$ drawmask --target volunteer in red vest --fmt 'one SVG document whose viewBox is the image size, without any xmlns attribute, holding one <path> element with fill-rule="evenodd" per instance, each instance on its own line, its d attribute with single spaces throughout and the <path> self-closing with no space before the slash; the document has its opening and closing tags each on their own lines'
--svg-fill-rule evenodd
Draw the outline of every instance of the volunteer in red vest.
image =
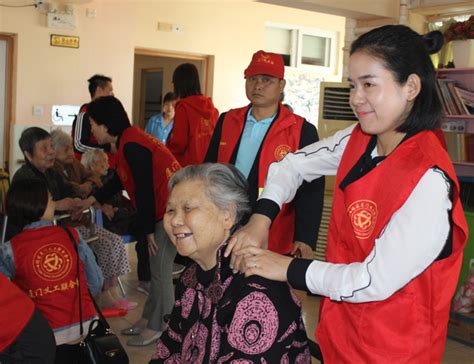
<svg viewBox="0 0 474 364">
<path fill-rule="evenodd" d="M 139 128 L 131 126 L 126 112 L 119 100 L 112 96 L 106 96 L 94 100 L 89 106 L 89 112 L 93 134 L 100 144 L 114 143 L 118 152 L 116 169 L 117 175 L 85 201 L 87 205 L 93 204 L 96 200 L 101 202 L 125 188 L 137 211 L 137 231 L 146 235 L 150 257 L 151 279 L 150 293 L 145 305 L 142 318 L 129 328 L 122 330 L 123 334 L 136 336 L 127 341 L 127 345 L 138 346 L 144 346 L 155 342 L 160 336 L 165 327 L 164 316 L 171 313 L 174 302 L 174 290 L 172 281 L 173 263 L 176 253 L 176 249 L 167 236 L 164 230 L 162 221 L 168 196 L 168 179 L 181 167 L 165 145 Z"/>
<path fill-rule="evenodd" d="M 440 50 L 443 40 L 441 33 L 434 32 L 421 36 L 404 25 L 390 25 L 375 29 L 359 37 L 351 46 L 349 72 L 351 86 L 350 103 L 359 120 L 359 124 L 338 132 L 334 136 L 287 155 L 284 160 L 271 166 L 267 183 L 249 224 L 233 240 L 235 255 L 234 263 L 249 275 L 256 274 L 272 279 L 289 281 L 290 285 L 324 296 L 316 335 L 325 363 L 440 363 L 443 358 L 451 301 L 456 287 L 468 232 L 459 194 L 459 184 L 451 161 L 437 135 L 442 111 L 435 87 L 435 70 L 428 54 Z M 272 218 L 283 203 L 291 201 L 301 181 L 335 173 L 336 181 L 325 262 L 288 258 L 254 246 L 263 244 Z"/>
<path fill-rule="evenodd" d="M 231 110 L 221 115 L 214 132 L 206 157 L 206 162 L 232 163 L 245 175 L 249 183 L 249 192 L 252 204 L 254 204 L 266 181 L 268 169 L 271 163 L 281 160 L 288 152 L 295 151 L 319 140 L 316 128 L 301 117 L 289 111 L 280 101 L 285 85 L 283 59 L 281 55 L 259 51 L 254 54 L 250 63 L 244 73 L 245 79 L 246 94 L 250 102 L 249 106 Z M 298 190 L 295 201 L 284 205 L 281 212 L 274 221 L 270 233 L 268 249 L 283 254 L 299 254 L 310 259 L 317 240 L 323 204 L 324 186 L 324 176 L 309 183 L 304 182 Z"/>
<path fill-rule="evenodd" d="M 177 67 L 173 74 L 173 79 L 174 93 L 178 100 L 175 108 L 174 125 L 167 141 L 167 145 L 169 149 L 183 167 L 192 164 L 199 164 L 203 162 L 218 116 L 218 111 L 209 97 L 202 95 L 198 71 L 195 65 L 189 63 L 185 63 Z"/>
<path fill-rule="evenodd" d="M 14 284 L 2 273 L 0 273 L 0 328 L 0 362 L 4 363 L 23 362 L 38 364 L 53 364 L 54 360 L 56 348 L 53 333 L 47 322 L 35 307 L 34 303 Z"/>
<path fill-rule="evenodd" d="M 89 150 L 100 148 L 107 152 L 109 159 L 109 164 L 110 168 L 114 168 L 115 164 L 115 155 L 111 153 L 111 144 L 99 145 L 92 134 L 91 129 L 88 112 L 87 113 L 88 103 L 81 105 L 79 113 L 73 122 L 72 129 L 73 146 L 76 158 L 80 161 L 83 153 Z M 112 78 L 102 75 L 97 74 L 88 79 L 88 89 L 92 100 L 104 96 L 114 95 L 113 91 Z"/>
<path fill-rule="evenodd" d="M 103 283 L 103 276 L 95 260 L 94 254 L 75 229 L 68 228 L 75 240 L 76 248 L 64 228 L 53 225 L 55 203 L 44 181 L 36 179 L 18 181 L 12 184 L 7 194 L 6 209 L 9 219 L 17 226 L 22 226 L 24 230 L 0 247 L 0 271 L 8 277 L 24 292 L 29 296 L 53 330 L 57 347 L 55 363 L 76 363 L 79 354 L 80 326 L 79 293 L 81 295 L 83 327 L 87 330 L 91 322 L 97 315 L 88 291 L 95 295 L 100 294 Z M 79 277 L 77 269 L 79 263 Z M 79 279 L 81 283 L 79 292 Z"/>
</svg>

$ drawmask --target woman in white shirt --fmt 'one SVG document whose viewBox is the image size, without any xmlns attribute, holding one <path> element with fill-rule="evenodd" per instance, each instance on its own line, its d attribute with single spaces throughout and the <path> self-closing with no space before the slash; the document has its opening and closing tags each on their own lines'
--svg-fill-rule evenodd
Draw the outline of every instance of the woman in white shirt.
<svg viewBox="0 0 474 364">
<path fill-rule="evenodd" d="M 270 279 L 288 281 L 292 286 L 324 296 L 316 336 L 326 363 L 358 362 L 441 362 L 445 342 L 450 303 L 456 285 L 462 259 L 462 250 L 467 238 L 467 228 L 459 197 L 459 187 L 454 170 L 444 147 L 444 138 L 440 131 L 441 107 L 435 90 L 435 72 L 428 54 L 438 51 L 442 43 L 442 34 L 434 31 L 422 37 L 406 26 L 391 25 L 375 29 L 361 36 L 352 44 L 349 72 L 351 86 L 350 103 L 359 120 L 358 124 L 296 152 L 270 167 L 267 182 L 248 225 L 235 235 L 226 253 L 233 249 L 232 265 L 247 275 L 257 274 Z M 266 251 L 268 229 L 282 204 L 292 200 L 296 190 L 303 181 L 310 181 L 323 175 L 336 175 L 333 206 L 329 230 L 326 262 L 289 258 Z"/>
</svg>

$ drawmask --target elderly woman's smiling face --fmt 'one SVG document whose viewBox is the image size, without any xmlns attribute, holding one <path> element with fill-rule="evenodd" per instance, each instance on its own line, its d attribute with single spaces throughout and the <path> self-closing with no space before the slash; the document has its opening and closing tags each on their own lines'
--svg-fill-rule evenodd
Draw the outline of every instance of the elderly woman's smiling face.
<svg viewBox="0 0 474 364">
<path fill-rule="evenodd" d="M 178 252 L 183 256 L 187 256 L 197 262 L 204 270 L 208 270 L 214 267 L 216 263 L 216 253 L 219 247 L 229 236 L 230 230 L 234 224 L 235 216 L 233 212 L 225 210 L 220 210 L 209 198 L 206 192 L 205 182 L 201 180 L 186 180 L 177 184 L 173 189 L 170 194 L 164 219 L 164 227 L 171 240 L 176 247 Z"/>
</svg>

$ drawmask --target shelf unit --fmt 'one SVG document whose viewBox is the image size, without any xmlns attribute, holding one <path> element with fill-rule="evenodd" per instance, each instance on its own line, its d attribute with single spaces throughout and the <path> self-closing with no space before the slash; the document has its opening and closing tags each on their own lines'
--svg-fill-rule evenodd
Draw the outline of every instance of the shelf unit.
<svg viewBox="0 0 474 364">
<path fill-rule="evenodd" d="M 459 143 L 460 133 L 470 134 L 474 134 L 474 115 L 445 115 L 443 118 L 443 129 L 446 133 L 448 144 L 453 143 Z M 437 73 L 437 77 L 440 78 L 452 79 L 456 81 L 457 85 L 464 89 L 471 91 L 474 91 L 474 68 L 455 68 L 451 69 L 439 69 Z M 467 161 L 453 160 L 454 167 L 458 176 L 474 176 L 474 161 Z M 452 133 L 458 134 L 453 139 Z"/>
</svg>

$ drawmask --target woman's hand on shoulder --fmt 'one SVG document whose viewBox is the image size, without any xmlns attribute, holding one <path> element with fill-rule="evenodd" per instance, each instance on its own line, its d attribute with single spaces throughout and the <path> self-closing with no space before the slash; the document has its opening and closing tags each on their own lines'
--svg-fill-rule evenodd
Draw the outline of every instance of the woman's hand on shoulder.
<svg viewBox="0 0 474 364">
<path fill-rule="evenodd" d="M 270 218 L 260 214 L 253 214 L 248 223 L 237 231 L 231 238 L 224 254 L 227 258 L 232 253 L 230 265 L 235 272 L 238 268 L 243 255 L 242 249 L 251 246 L 262 248 L 266 248 L 268 244 L 268 237 L 271 224 Z"/>
<path fill-rule="evenodd" d="M 241 249 L 242 254 L 242 258 L 240 263 L 239 270 L 244 273 L 246 277 L 253 275 L 257 275 L 271 280 L 284 282 L 287 281 L 287 274 L 288 268 L 293 258 L 278 254 L 265 249 L 264 249 L 251 246 Z"/>
</svg>

